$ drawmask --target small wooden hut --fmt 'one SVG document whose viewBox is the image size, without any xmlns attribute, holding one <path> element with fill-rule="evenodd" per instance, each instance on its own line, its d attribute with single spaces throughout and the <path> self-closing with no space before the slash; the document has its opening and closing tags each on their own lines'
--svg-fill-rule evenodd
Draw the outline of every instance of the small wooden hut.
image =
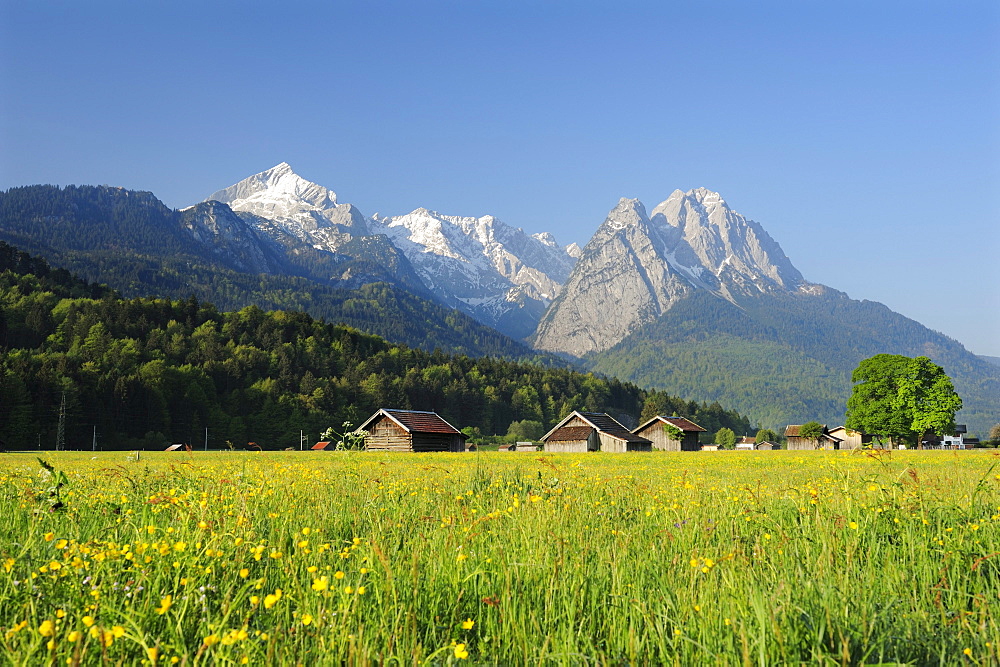
<svg viewBox="0 0 1000 667">
<path fill-rule="evenodd" d="M 406 452 L 466 452 L 465 442 L 468 437 L 434 412 L 406 410 L 381 409 L 359 427 L 357 431 L 365 431 L 365 445 L 367 450 L 401 451 Z"/>
<path fill-rule="evenodd" d="M 805 438 L 800 435 L 800 431 L 801 425 L 788 425 L 785 432 L 788 450 L 806 450 L 839 449 L 842 442 L 841 438 L 831 435 L 826 425 L 823 425 L 823 431 L 818 439 Z"/>
<path fill-rule="evenodd" d="M 652 443 L 647 438 L 634 434 L 609 415 L 605 413 L 594 413 L 574 411 L 541 438 L 546 452 L 577 452 L 600 451 L 606 452 L 651 451 Z"/>
<path fill-rule="evenodd" d="M 707 430 L 687 419 L 680 417 L 672 417 L 656 416 L 633 430 L 634 434 L 641 436 L 651 441 L 653 449 L 668 451 L 699 451 L 700 447 L 698 440 L 700 433 Z M 667 425 L 673 426 L 683 432 L 683 437 L 678 441 L 668 434 L 664 428 Z"/>
</svg>

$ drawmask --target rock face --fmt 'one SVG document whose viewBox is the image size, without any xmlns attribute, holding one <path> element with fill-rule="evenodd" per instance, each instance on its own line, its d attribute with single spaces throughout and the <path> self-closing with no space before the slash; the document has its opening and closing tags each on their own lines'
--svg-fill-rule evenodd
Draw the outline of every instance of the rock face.
<svg viewBox="0 0 1000 667">
<path fill-rule="evenodd" d="M 260 233 L 226 205 L 218 201 L 208 201 L 186 208 L 180 212 L 181 224 L 195 239 L 210 249 L 214 255 L 237 270 L 252 273 L 280 273 L 283 269 L 281 254 L 267 236 Z"/>
<path fill-rule="evenodd" d="M 693 290 L 705 290 L 730 301 L 742 295 L 772 291 L 796 291 L 808 286 L 777 244 L 760 225 L 731 210 L 717 193 L 701 188 L 687 192 L 676 191 L 648 215 L 639 200 L 622 199 L 584 249 L 563 290 L 544 315 L 531 342 L 539 349 L 579 356 L 608 349 L 642 325 L 656 319 Z"/>
<path fill-rule="evenodd" d="M 677 189 L 653 210 L 651 217 L 654 225 L 665 223 L 680 231 L 682 240 L 696 256 L 701 267 L 720 278 L 723 291 L 739 286 L 748 291 L 795 290 L 804 282 L 801 273 L 794 267 L 778 245 L 760 225 L 731 210 L 719 194 L 702 187 L 685 193 Z"/>
</svg>

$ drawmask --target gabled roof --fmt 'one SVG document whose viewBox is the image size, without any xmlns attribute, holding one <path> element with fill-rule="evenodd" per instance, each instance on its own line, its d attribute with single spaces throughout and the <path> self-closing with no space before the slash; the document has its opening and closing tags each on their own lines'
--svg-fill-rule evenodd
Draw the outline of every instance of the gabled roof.
<svg viewBox="0 0 1000 667">
<path fill-rule="evenodd" d="M 435 412 L 391 409 L 381 409 L 357 428 L 360 430 L 364 430 L 381 416 L 386 416 L 406 431 L 410 433 L 433 433 L 459 435 L 464 439 L 468 437 L 450 424 Z"/>
<path fill-rule="evenodd" d="M 736 445 L 744 444 L 745 445 L 754 445 L 756 442 L 756 437 L 742 436 L 736 443 Z"/>
<path fill-rule="evenodd" d="M 787 425 L 785 433 L 785 437 L 800 437 L 800 431 L 801 425 Z M 823 425 L 823 434 L 819 437 L 839 442 L 843 442 L 843 439 L 830 435 L 826 425 Z"/>
<path fill-rule="evenodd" d="M 672 417 L 656 416 L 646 422 L 633 430 L 633 433 L 637 433 L 642 430 L 646 429 L 649 425 L 657 421 L 671 425 L 685 432 L 706 432 L 706 430 L 688 419 L 681 417 Z"/>
<path fill-rule="evenodd" d="M 587 427 L 572 427 L 564 428 L 564 425 L 575 417 L 579 418 L 599 432 L 623 441 L 633 443 L 652 443 L 647 439 L 634 434 L 606 413 L 595 413 L 574 411 L 540 439 L 544 442 L 554 440 L 558 432 L 560 441 L 570 439 L 577 440 L 586 439 L 588 433 L 580 437 L 569 438 L 564 436 L 567 429 L 587 429 Z"/>
</svg>

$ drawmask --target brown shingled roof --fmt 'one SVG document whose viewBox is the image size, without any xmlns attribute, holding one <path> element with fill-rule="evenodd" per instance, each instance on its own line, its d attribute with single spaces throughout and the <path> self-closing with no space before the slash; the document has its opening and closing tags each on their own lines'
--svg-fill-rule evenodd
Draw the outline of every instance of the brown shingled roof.
<svg viewBox="0 0 1000 667">
<path fill-rule="evenodd" d="M 662 421 L 667 422 L 685 432 L 707 432 L 706 430 L 688 419 L 681 417 L 659 417 Z"/>
<path fill-rule="evenodd" d="M 653 422 L 659 421 L 670 424 L 684 432 L 706 432 L 706 430 L 688 419 L 681 417 L 670 417 L 656 416 L 633 430 L 634 434 L 646 429 Z"/>
<path fill-rule="evenodd" d="M 466 436 L 446 421 L 435 412 L 391 409 L 381 409 L 360 426 L 358 430 L 363 430 L 381 415 L 385 415 L 397 423 L 406 431 L 412 433 L 431 433 L 454 434 L 459 435 L 465 438 Z"/>
<path fill-rule="evenodd" d="M 565 427 L 562 425 L 577 417 L 590 424 L 600 432 L 615 438 L 631 443 L 638 443 L 647 444 L 652 442 L 645 438 L 635 435 L 606 413 L 596 413 L 575 411 L 566 417 L 554 428 L 541 439 L 546 442 L 553 439 L 554 434 L 568 428 L 585 428 L 589 431 L 589 427 Z"/>
<path fill-rule="evenodd" d="M 587 440 L 594 428 L 587 426 L 575 426 L 573 427 L 565 427 L 559 428 L 549 435 L 548 440 L 557 442 L 568 441 L 578 441 Z"/>
</svg>

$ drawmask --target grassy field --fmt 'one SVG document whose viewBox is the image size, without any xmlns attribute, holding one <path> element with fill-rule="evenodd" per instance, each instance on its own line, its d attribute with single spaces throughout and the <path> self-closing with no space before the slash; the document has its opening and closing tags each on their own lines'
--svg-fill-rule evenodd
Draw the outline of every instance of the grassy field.
<svg viewBox="0 0 1000 667">
<path fill-rule="evenodd" d="M 0 454 L 0 564 L 0 647 L 8 664 L 413 664 L 840 663 L 995 664 L 1000 660 L 1000 457 L 986 452 L 897 452 L 880 455 L 832 452 L 667 453 L 566 455 L 482 453 L 426 455 L 309 452 L 148 454 L 43 453 L 51 472 L 31 454 Z"/>
</svg>

